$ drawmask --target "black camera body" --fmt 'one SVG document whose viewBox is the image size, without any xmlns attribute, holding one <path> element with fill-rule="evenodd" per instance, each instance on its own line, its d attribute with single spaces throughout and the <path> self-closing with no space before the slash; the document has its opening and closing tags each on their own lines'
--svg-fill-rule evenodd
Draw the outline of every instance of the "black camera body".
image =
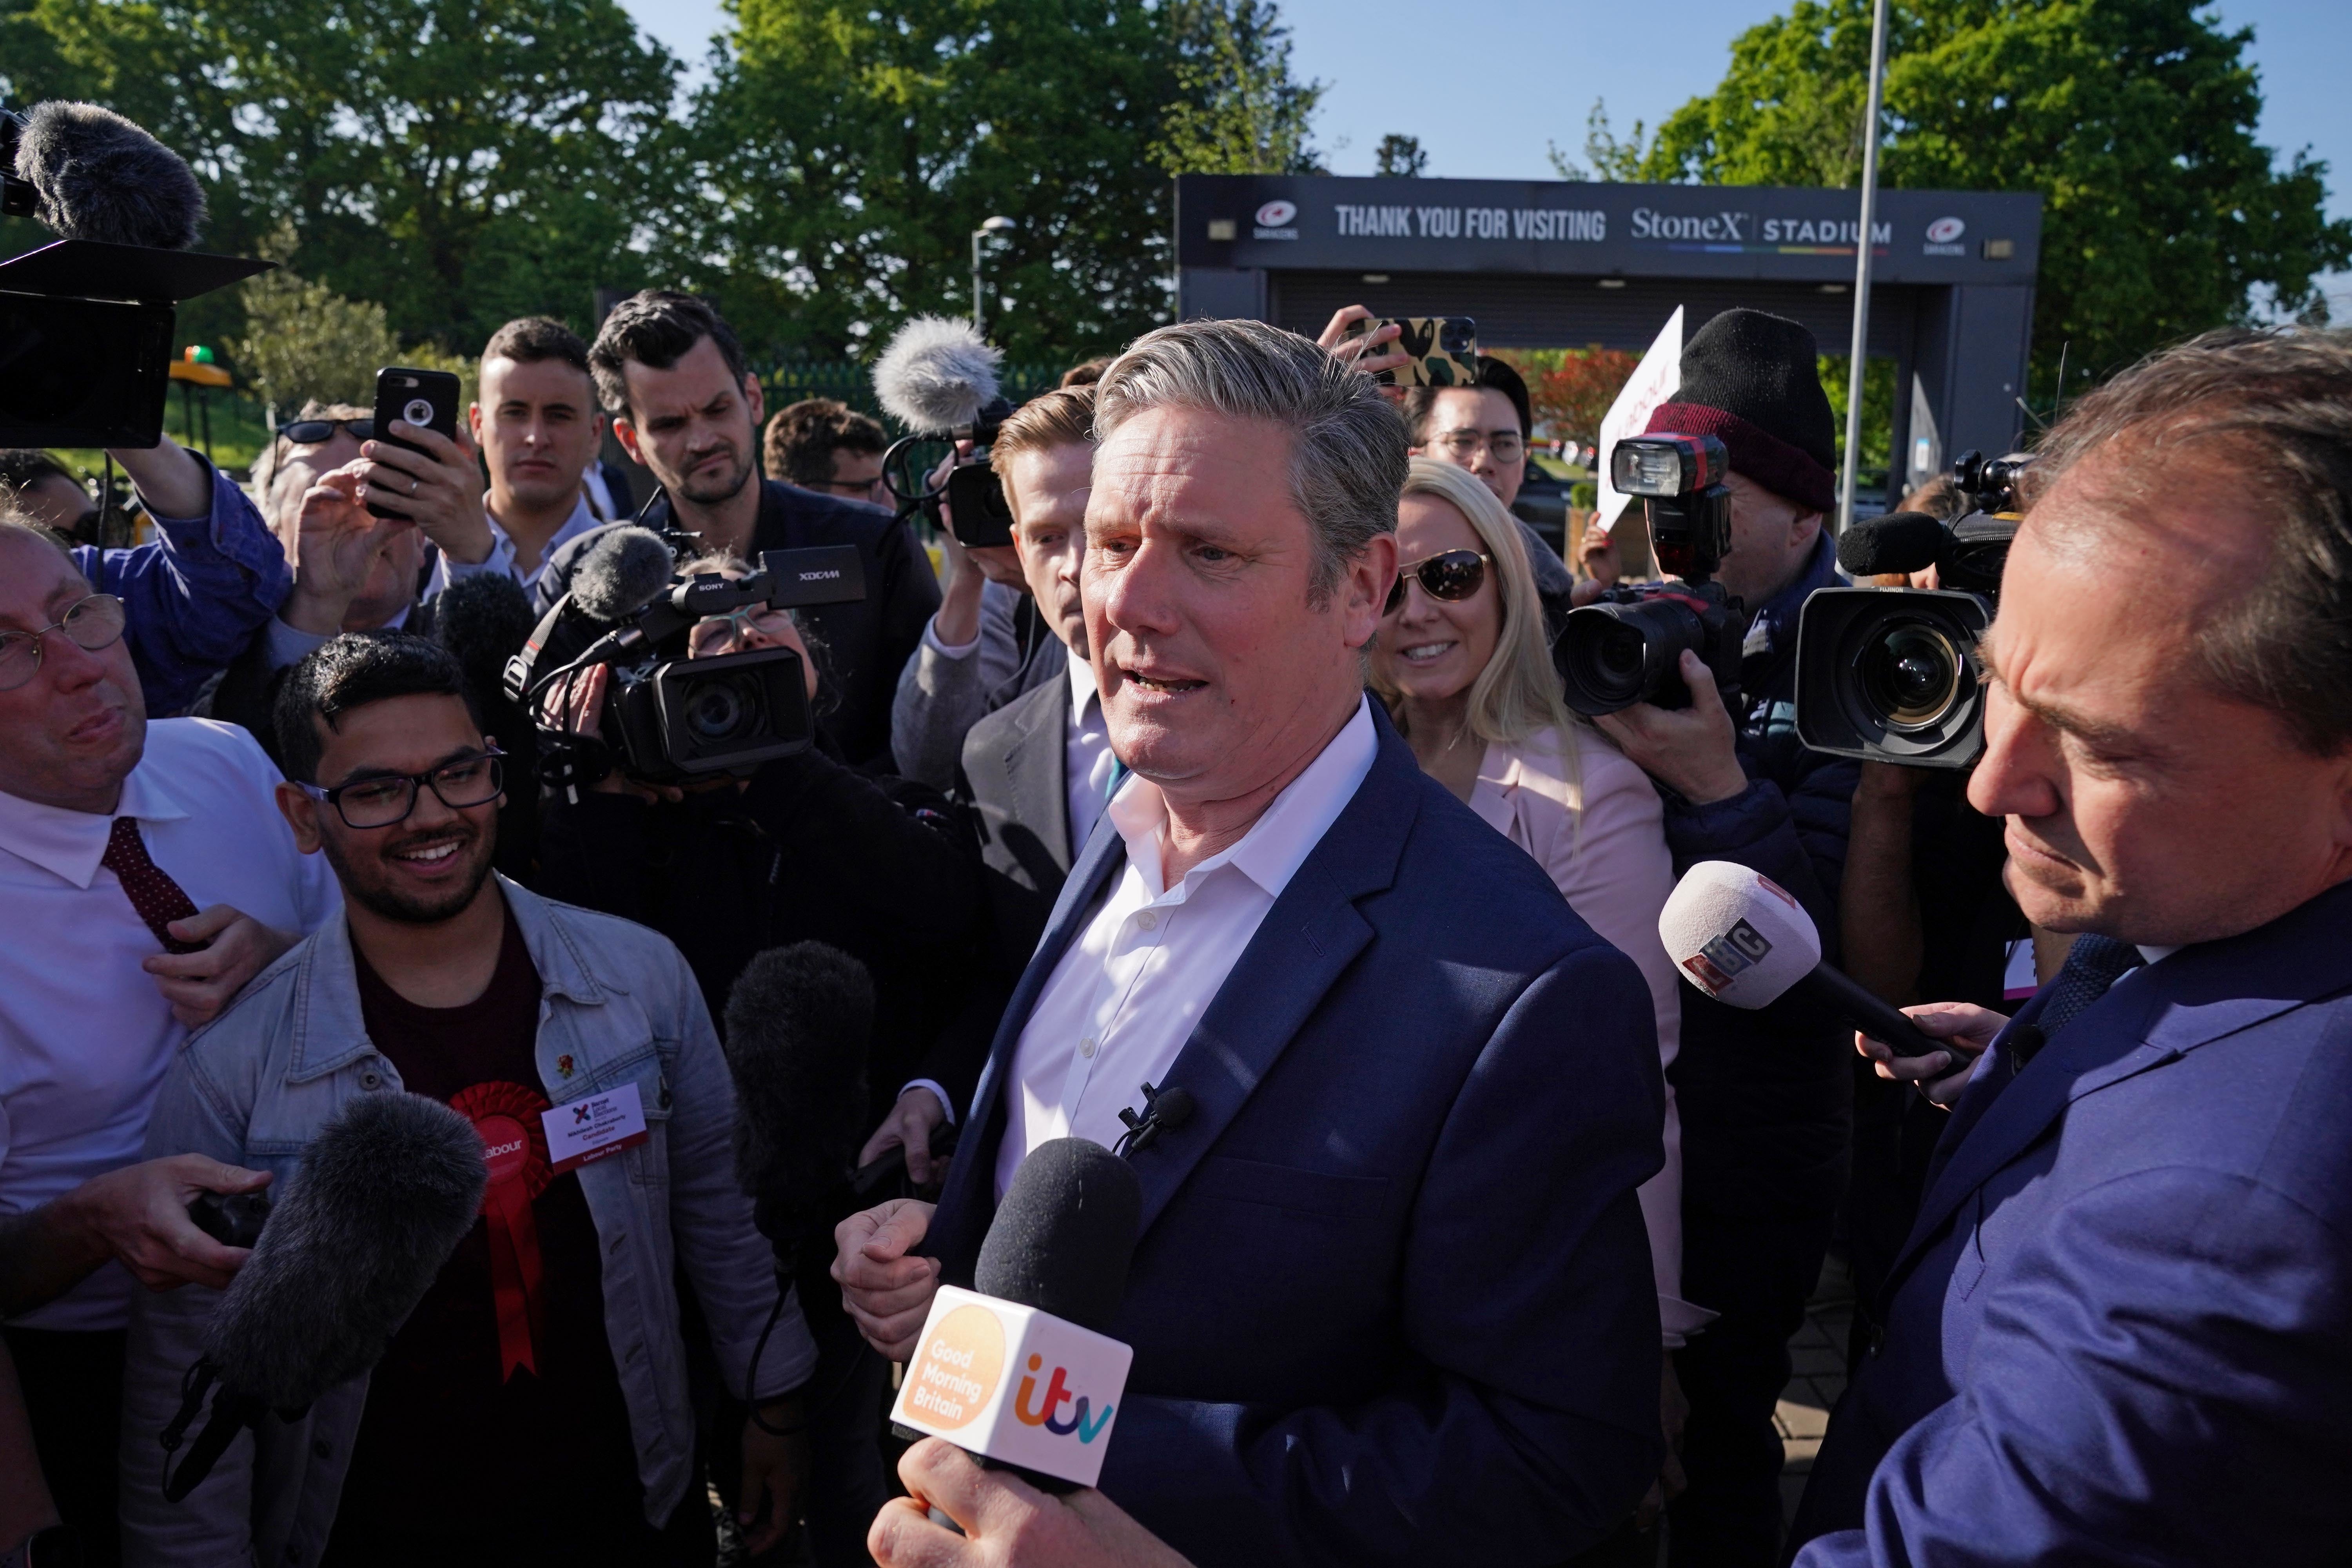
<svg viewBox="0 0 2352 1568">
<path fill-rule="evenodd" d="M 723 775 L 746 775 L 765 762 L 806 751 L 815 736 L 802 657 L 787 647 L 702 658 L 688 658 L 689 634 L 703 618 L 756 606 L 784 609 L 859 600 L 866 596 L 862 563 L 853 544 L 762 552 L 759 571 L 733 579 L 713 574 L 678 578 L 636 612 L 595 636 L 599 624 L 558 606 L 508 667 L 508 694 L 537 713 L 541 697 L 594 666 L 610 670 L 597 733 L 591 737 L 540 724 L 541 781 L 561 789 L 593 783 L 616 767 L 641 784 L 680 784 Z"/>
<path fill-rule="evenodd" d="M 919 510 L 934 531 L 949 532 L 966 548 L 1011 546 L 1013 540 L 1013 518 L 1000 477 L 992 464 L 991 447 L 1004 421 L 1014 412 L 1014 405 L 1000 395 L 982 404 L 971 420 L 935 436 L 919 434 L 899 438 L 884 454 L 884 479 L 898 503 L 898 515 L 905 518 Z M 940 441 L 970 442 L 971 455 L 952 467 L 940 485 L 932 488 L 917 463 L 930 461 L 921 454 Z M 943 498 L 955 521 L 948 530 L 940 507 Z"/>
<path fill-rule="evenodd" d="M 1974 651 L 1994 618 L 2001 573 L 2019 522 L 2017 484 L 2030 458 L 1990 459 L 1970 451 L 1954 464 L 1953 478 L 1975 508 L 1948 525 L 1920 514 L 1897 513 L 1859 523 L 1839 542 L 1840 563 L 1857 576 L 1937 570 L 1937 589 L 1861 587 L 1822 589 L 1810 595 L 1800 613 L 1795 723 L 1801 742 L 1816 752 L 1899 764 L 1957 770 L 1971 767 L 1983 750 L 1984 696 Z"/>
<path fill-rule="evenodd" d="M 1682 580 L 1607 589 L 1596 603 L 1570 611 L 1552 652 L 1569 708 L 1588 717 L 1614 712 L 1642 701 L 1664 708 L 1685 708 L 1692 700 L 1678 666 L 1682 651 L 1695 649 L 1712 673 L 1728 708 L 1737 706 L 1748 614 L 1712 577 L 1731 545 L 1727 451 L 1715 437 L 1657 433 L 1621 440 L 1611 454 L 1612 481 L 1622 493 L 1642 496 L 1659 566 Z"/>
</svg>

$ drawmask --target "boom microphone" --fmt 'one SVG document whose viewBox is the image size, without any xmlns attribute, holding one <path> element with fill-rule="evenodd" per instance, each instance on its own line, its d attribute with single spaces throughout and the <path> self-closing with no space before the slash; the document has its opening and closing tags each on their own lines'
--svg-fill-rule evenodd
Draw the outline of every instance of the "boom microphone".
<svg viewBox="0 0 2352 1568">
<path fill-rule="evenodd" d="M 789 1274 L 803 1242 L 830 1237 L 861 1145 L 867 1104 L 866 1065 L 876 1005 L 872 978 L 857 960 L 822 942 L 804 942 L 755 954 L 734 983 L 725 1008 L 725 1055 L 736 1089 L 735 1153 L 738 1182 L 755 1203 L 755 1221 Z"/>
<path fill-rule="evenodd" d="M 942 436 L 969 429 L 1000 395 L 998 371 L 1003 353 L 987 343 L 971 323 L 960 319 L 927 315 L 912 318 L 896 333 L 875 365 L 872 378 L 882 407 L 903 426 L 919 434 Z"/>
<path fill-rule="evenodd" d="M 194 245 L 205 214 L 202 189 L 186 162 L 133 122 L 102 106 L 53 100 L 32 108 L 17 133 L 15 174 L 34 188 L 36 219 L 64 237 L 176 250 Z"/>
<path fill-rule="evenodd" d="M 1906 1016 L 1822 960 L 1818 930 L 1795 898 L 1751 868 L 1722 860 L 1694 864 L 1669 896 L 1658 920 L 1664 948 L 1694 984 L 1719 1001 L 1750 1011 L 1764 1008 L 1798 986 L 1868 1036 L 1913 1057 L 1948 1048 L 1947 1044 L 1922 1033 Z"/>
<path fill-rule="evenodd" d="M 318 1132 L 211 1321 L 180 1412 L 162 1436 L 167 1468 L 164 1496 L 176 1503 L 199 1485 L 240 1427 L 258 1426 L 271 1410 L 292 1421 L 326 1392 L 374 1366 L 480 1212 L 488 1173 L 481 1138 L 467 1118 L 438 1101 L 409 1093 L 381 1092 L 359 1097 Z M 175 1475 L 168 1464 L 214 1380 L 221 1384 L 208 1423 Z"/>
<path fill-rule="evenodd" d="M 617 622 L 645 607 L 669 584 L 676 565 L 670 550 L 655 531 L 635 525 L 623 525 L 607 530 L 581 558 L 571 582 L 571 599 L 576 610 L 598 622 Z"/>
<path fill-rule="evenodd" d="M 1946 526 L 1938 520 L 1925 513 L 1896 512 L 1853 522 L 1839 539 L 1836 552 L 1839 565 L 1854 577 L 1920 572 L 1938 563 L 1947 537 Z"/>
<path fill-rule="evenodd" d="M 1132 1358 L 1131 1348 L 1105 1335 L 1124 1298 L 1141 1213 L 1141 1184 L 1129 1163 L 1086 1139 L 1066 1138 L 1043 1142 L 1022 1162 L 982 1246 L 972 1291 L 941 1285 L 903 1379 L 892 1418 L 913 1432 L 944 1438 L 1055 1493 L 1096 1484 Z"/>
</svg>

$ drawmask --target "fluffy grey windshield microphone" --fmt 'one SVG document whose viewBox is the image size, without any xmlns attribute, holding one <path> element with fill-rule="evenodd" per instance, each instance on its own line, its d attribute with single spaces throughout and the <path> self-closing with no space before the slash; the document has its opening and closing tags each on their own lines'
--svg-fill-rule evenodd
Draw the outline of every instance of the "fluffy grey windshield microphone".
<svg viewBox="0 0 2352 1568">
<path fill-rule="evenodd" d="M 169 249 L 184 249 L 194 244 L 205 214 L 203 191 L 185 161 L 136 124 L 111 110 L 88 103 L 50 100 L 29 110 L 17 146 L 15 174 L 36 189 L 37 220 L 64 237 Z"/>
<path fill-rule="evenodd" d="M 877 397 L 886 411 L 909 430 L 925 435 L 942 435 L 971 426 L 984 408 L 998 398 L 1002 351 L 988 344 L 968 321 L 928 315 L 912 318 L 895 334 L 877 362 L 873 374 Z"/>
</svg>

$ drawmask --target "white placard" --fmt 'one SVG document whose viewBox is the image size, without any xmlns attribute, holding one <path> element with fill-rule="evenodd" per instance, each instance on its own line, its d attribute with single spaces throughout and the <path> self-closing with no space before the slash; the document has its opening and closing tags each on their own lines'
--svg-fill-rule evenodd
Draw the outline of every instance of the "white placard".
<svg viewBox="0 0 2352 1568">
<path fill-rule="evenodd" d="M 1632 497 L 1615 489 L 1611 481 L 1610 458 L 1618 441 L 1624 437 L 1642 433 L 1657 406 L 1672 399 L 1679 385 L 1685 310 L 1677 306 L 1602 420 L 1591 468 L 1597 481 L 1598 519 L 1605 529 L 1612 530 Z"/>
</svg>

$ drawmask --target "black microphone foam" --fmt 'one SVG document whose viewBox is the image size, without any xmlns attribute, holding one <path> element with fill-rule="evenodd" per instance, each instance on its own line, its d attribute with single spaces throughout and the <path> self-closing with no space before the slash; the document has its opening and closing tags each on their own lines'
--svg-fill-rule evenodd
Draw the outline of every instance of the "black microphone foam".
<svg viewBox="0 0 2352 1568">
<path fill-rule="evenodd" d="M 503 572 L 485 572 L 459 579 L 433 599 L 433 638 L 457 659 L 478 701 L 491 705 L 501 700 L 505 663 L 528 642 L 537 620 L 527 592 Z"/>
<path fill-rule="evenodd" d="M 1123 1300 L 1140 1218 L 1142 1190 L 1133 1166 L 1094 1142 L 1064 1137 L 1042 1143 L 1021 1163 L 979 1252 L 973 1289 L 981 1294 L 1029 1306 L 1091 1331 L 1107 1333 Z"/>
<path fill-rule="evenodd" d="M 205 1335 L 205 1353 L 218 1368 L 224 1390 L 280 1411 L 300 1411 L 330 1389 L 373 1368 L 478 1216 L 488 1176 L 483 1144 L 471 1121 L 443 1103 L 407 1092 L 377 1092 L 356 1099 L 314 1136 L 249 1257 L 227 1289 Z"/>
<path fill-rule="evenodd" d="M 673 555 L 657 532 L 636 525 L 621 525 L 604 531 L 583 555 L 571 581 L 572 604 L 589 618 L 606 623 L 623 620 L 648 604 L 668 585 L 674 574 Z"/>
<path fill-rule="evenodd" d="M 1925 513 L 1896 512 L 1854 522 L 1838 541 L 1837 557 L 1840 566 L 1856 577 L 1922 571 L 1937 563 L 1948 532 L 1940 521 Z"/>
<path fill-rule="evenodd" d="M 51 100 L 30 110 L 18 142 L 15 173 L 36 189 L 37 220 L 64 237 L 169 249 L 184 249 L 195 243 L 205 212 L 202 189 L 186 162 L 142 128 L 110 110 L 86 103 Z"/>
<path fill-rule="evenodd" d="M 783 1243 L 808 1227 L 833 1222 L 825 1205 L 849 1182 L 866 1131 L 867 1091 L 866 1066 L 876 1006 L 872 978 L 860 962 L 824 943 L 805 942 L 757 953 L 735 981 L 726 1005 L 724 1050 L 736 1092 L 735 1156 L 739 1182 L 757 1205 L 760 1226 L 772 1242 Z"/>
</svg>

